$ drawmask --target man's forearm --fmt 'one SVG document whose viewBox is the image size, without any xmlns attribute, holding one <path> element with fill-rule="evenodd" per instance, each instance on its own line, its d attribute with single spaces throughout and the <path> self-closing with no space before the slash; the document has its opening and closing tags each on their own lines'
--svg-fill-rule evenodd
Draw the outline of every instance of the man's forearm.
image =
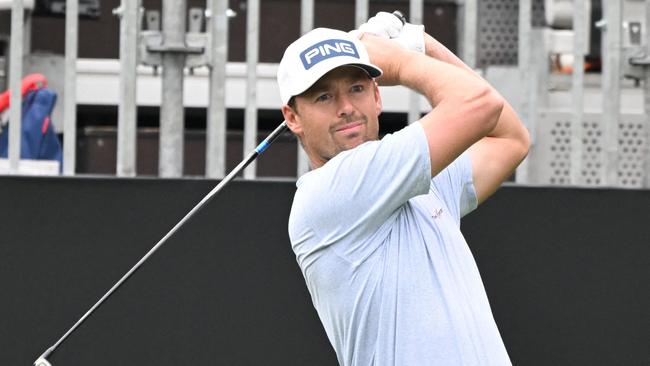
<svg viewBox="0 0 650 366">
<path fill-rule="evenodd" d="M 496 127 L 487 135 L 491 137 L 514 138 L 524 138 L 520 135 L 524 134 L 523 127 L 515 111 L 506 100 Z M 425 53 L 426 55 L 461 68 L 479 77 L 480 77 L 474 70 L 467 65 L 444 45 L 428 34 L 424 33 Z"/>
<path fill-rule="evenodd" d="M 454 65 L 420 53 L 406 50 L 393 41 L 364 33 L 361 39 L 369 53 L 371 61 L 385 71 L 378 81 L 385 85 L 404 85 L 424 95 L 435 108 L 420 119 L 420 123 L 424 130 L 429 146 L 432 176 L 436 175 L 472 145 L 490 133 L 495 126 L 503 105 L 502 97 L 483 80 Z"/>
</svg>

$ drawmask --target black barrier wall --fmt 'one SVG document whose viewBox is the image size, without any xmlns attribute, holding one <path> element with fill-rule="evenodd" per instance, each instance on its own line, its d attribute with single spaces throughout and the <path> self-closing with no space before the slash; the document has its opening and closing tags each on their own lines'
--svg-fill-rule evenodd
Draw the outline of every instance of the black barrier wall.
<svg viewBox="0 0 650 366">
<path fill-rule="evenodd" d="M 288 242 L 287 219 L 294 190 L 294 182 L 235 182 L 220 194 L 165 245 L 49 358 L 54 365 L 332 365 L 337 362 L 314 310 Z M 511 188 L 502 188 L 493 198 L 463 220 L 463 228 L 481 271 L 497 322 L 514 365 L 648 365 L 650 337 L 650 191 Z M 0 365 L 29 365 L 52 344 L 215 185 L 216 181 L 100 178 L 37 178 L 1 177 L 0 182 L 0 230 L 1 286 Z"/>
</svg>

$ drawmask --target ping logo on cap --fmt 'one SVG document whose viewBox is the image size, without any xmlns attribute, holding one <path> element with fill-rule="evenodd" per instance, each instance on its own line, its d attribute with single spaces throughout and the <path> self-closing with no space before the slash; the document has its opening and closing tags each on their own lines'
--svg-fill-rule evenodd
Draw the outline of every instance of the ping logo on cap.
<svg viewBox="0 0 650 366">
<path fill-rule="evenodd" d="M 351 56 L 356 58 L 360 58 L 356 48 L 352 42 L 340 39 L 328 39 L 315 44 L 309 47 L 300 53 L 300 58 L 306 70 L 308 70 L 312 67 L 320 62 L 333 57 L 342 56 Z"/>
</svg>

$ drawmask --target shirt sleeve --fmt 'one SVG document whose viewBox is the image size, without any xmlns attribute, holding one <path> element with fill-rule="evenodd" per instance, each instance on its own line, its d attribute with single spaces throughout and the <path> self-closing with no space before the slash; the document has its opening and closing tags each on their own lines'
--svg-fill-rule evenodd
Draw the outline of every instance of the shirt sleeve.
<svg viewBox="0 0 650 366">
<path fill-rule="evenodd" d="M 411 198 L 429 192 L 431 179 L 428 143 L 422 126 L 416 122 L 393 134 L 387 135 L 379 141 L 366 142 L 356 148 L 341 153 L 320 168 L 308 174 L 304 182 L 299 182 L 299 187 L 294 200 L 294 208 L 304 216 L 299 221 L 308 225 L 319 238 L 322 245 L 334 245 L 338 243 L 347 243 L 345 248 L 334 248 L 347 258 L 356 257 L 362 252 L 374 249 L 364 247 L 365 243 L 378 241 L 368 239 L 378 234 L 379 229 L 389 221 L 394 220 L 398 210 Z"/>
<path fill-rule="evenodd" d="M 473 181 L 471 162 L 469 154 L 466 152 L 462 154 L 453 162 L 432 179 L 431 178 L 432 191 L 436 192 L 445 203 L 456 219 L 460 224 L 460 218 L 474 210 L 477 207 L 478 203 Z"/>
</svg>

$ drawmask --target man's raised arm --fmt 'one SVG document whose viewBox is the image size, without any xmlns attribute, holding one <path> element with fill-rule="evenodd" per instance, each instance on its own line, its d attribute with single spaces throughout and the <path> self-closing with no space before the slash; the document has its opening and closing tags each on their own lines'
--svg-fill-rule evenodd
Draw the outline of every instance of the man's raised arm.
<svg viewBox="0 0 650 366">
<path fill-rule="evenodd" d="M 477 194 L 478 202 L 482 202 L 498 189 L 502 182 L 510 176 L 528 153 L 530 142 L 528 132 L 514 110 L 508 102 L 504 100 L 504 105 L 495 127 L 483 138 L 470 147 L 469 151 L 472 164 L 474 186 Z M 425 33 L 424 37 L 425 51 L 426 55 L 459 67 L 480 78 L 472 69 L 465 64 L 442 44 L 429 35 Z"/>
<path fill-rule="evenodd" d="M 370 34 L 362 34 L 361 39 L 368 51 L 371 62 L 379 66 L 385 72 L 377 81 L 382 85 L 404 85 L 424 95 L 435 108 L 420 120 L 428 141 L 431 164 L 431 177 L 435 176 L 474 144 L 491 134 L 497 125 L 504 103 L 503 98 L 485 81 L 474 74 L 460 67 L 417 52 L 406 50 L 393 41 Z"/>
</svg>

